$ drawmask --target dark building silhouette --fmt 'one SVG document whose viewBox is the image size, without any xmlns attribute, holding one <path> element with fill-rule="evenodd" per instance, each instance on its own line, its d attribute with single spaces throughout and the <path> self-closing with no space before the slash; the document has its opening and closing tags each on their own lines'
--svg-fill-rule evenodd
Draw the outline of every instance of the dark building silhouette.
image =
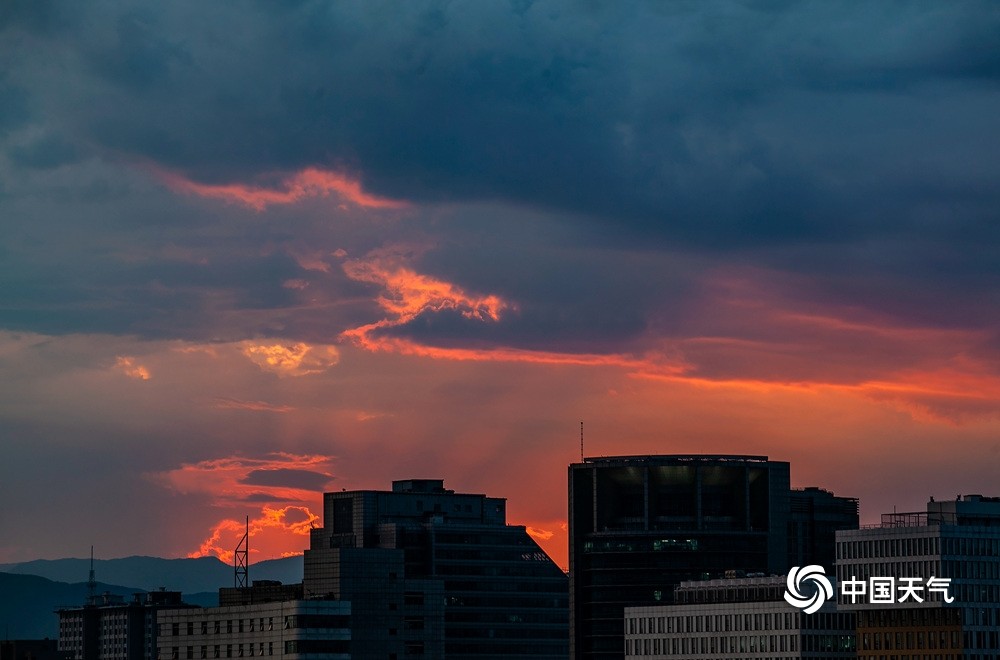
<svg viewBox="0 0 1000 660">
<path fill-rule="evenodd" d="M 442 479 L 394 481 L 392 491 L 350 491 L 324 494 L 324 527 L 312 531 L 310 549 L 305 552 L 303 589 L 306 597 L 330 597 L 352 601 L 352 654 L 356 657 L 402 657 L 412 655 L 457 659 L 560 658 L 567 657 L 568 595 L 567 577 L 520 526 L 506 525 L 506 500 L 478 494 L 461 494 L 444 488 Z"/>
<path fill-rule="evenodd" d="M 157 660 L 157 615 L 160 610 L 195 607 L 182 603 L 180 591 L 157 591 L 135 594 L 130 602 L 120 596 L 109 593 L 93 597 L 85 606 L 59 609 L 59 650 L 70 660 Z"/>
<path fill-rule="evenodd" d="M 574 658 L 622 658 L 624 645 L 623 616 L 625 607 L 672 603 L 675 586 L 681 582 L 735 575 L 779 573 L 787 569 L 789 464 L 757 456 L 674 455 L 591 458 L 569 466 L 569 519 L 570 551 L 571 651 Z"/>
<path fill-rule="evenodd" d="M 857 498 L 838 497 L 826 490 L 815 487 L 790 490 L 789 502 L 790 508 L 788 539 L 788 566 L 821 565 L 832 575 L 836 556 L 835 549 L 836 531 L 849 530 L 859 528 L 859 507 Z"/>
<path fill-rule="evenodd" d="M 789 464 L 759 456 L 727 455 L 666 455 L 589 458 L 569 466 L 570 640 L 572 658 L 622 658 L 624 653 L 623 616 L 625 607 L 647 607 L 672 604 L 676 587 L 680 582 L 784 574 L 791 565 L 833 564 L 836 530 L 858 528 L 857 499 L 836 497 L 818 488 L 790 490 Z"/>
</svg>

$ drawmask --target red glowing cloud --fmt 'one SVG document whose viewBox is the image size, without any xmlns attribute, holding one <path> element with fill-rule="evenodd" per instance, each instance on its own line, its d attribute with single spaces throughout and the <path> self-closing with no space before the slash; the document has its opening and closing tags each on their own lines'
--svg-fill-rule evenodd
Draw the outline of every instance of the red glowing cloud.
<svg viewBox="0 0 1000 660">
<path fill-rule="evenodd" d="M 405 338 L 383 336 L 379 331 L 405 325 L 425 313 L 457 311 L 465 318 L 483 322 L 499 322 L 505 311 L 517 309 L 516 305 L 494 294 L 482 295 L 471 294 L 454 284 L 418 273 L 395 260 L 375 257 L 371 259 L 349 261 L 342 266 L 350 279 L 379 285 L 385 292 L 376 299 L 388 316 L 382 320 L 345 331 L 341 336 L 366 350 L 459 361 L 521 362 L 553 365 L 610 366 L 660 373 L 682 373 L 685 366 L 676 364 L 657 354 L 638 358 L 620 354 L 567 353 L 527 350 L 508 347 L 466 348 L 430 346 Z"/>
<path fill-rule="evenodd" d="M 300 554 L 308 544 L 309 531 L 321 519 L 306 506 L 287 506 L 279 508 L 264 506 L 258 516 L 247 521 L 225 519 L 216 524 L 198 549 L 188 554 L 189 558 L 214 556 L 227 563 L 233 562 L 236 548 L 245 532 L 249 534 L 248 543 L 250 556 L 267 558 Z"/>
<path fill-rule="evenodd" d="M 307 168 L 301 171 L 283 178 L 277 187 L 256 186 L 243 183 L 215 184 L 203 184 L 192 181 L 178 174 L 161 170 L 156 170 L 159 177 L 172 189 L 178 192 L 245 205 L 258 211 L 262 211 L 271 205 L 282 205 L 293 204 L 307 198 L 318 197 L 327 197 L 332 193 L 342 200 L 361 207 L 375 209 L 397 209 L 407 207 L 407 202 L 379 197 L 365 192 L 358 180 L 342 173 L 312 168 Z"/>
<path fill-rule="evenodd" d="M 215 507 L 242 510 L 250 509 L 260 513 L 250 517 L 251 552 L 262 558 L 299 554 L 308 544 L 309 529 L 321 518 L 312 511 L 320 506 L 324 487 L 334 476 L 330 473 L 333 458 L 329 456 L 274 453 L 261 458 L 235 456 L 182 465 L 176 469 L 151 475 L 152 479 L 181 494 L 197 494 L 207 496 Z M 226 562 L 232 561 L 234 550 L 246 529 L 246 523 L 230 515 L 214 524 L 196 550 L 189 552 L 188 557 L 215 556 Z"/>
<path fill-rule="evenodd" d="M 258 498 L 264 493 L 272 502 L 295 502 L 317 499 L 317 478 L 310 478 L 307 483 L 300 479 L 294 479 L 295 475 L 314 475 L 324 482 L 334 478 L 331 473 L 333 457 L 322 455 L 299 455 L 281 452 L 276 452 L 261 458 L 238 456 L 207 460 L 192 464 L 182 464 L 179 468 L 150 475 L 153 480 L 180 494 L 203 494 L 211 496 L 214 506 L 229 507 L 238 506 L 253 498 Z M 253 477 L 269 473 L 274 473 L 290 477 L 283 480 L 269 480 L 265 482 Z"/>
</svg>

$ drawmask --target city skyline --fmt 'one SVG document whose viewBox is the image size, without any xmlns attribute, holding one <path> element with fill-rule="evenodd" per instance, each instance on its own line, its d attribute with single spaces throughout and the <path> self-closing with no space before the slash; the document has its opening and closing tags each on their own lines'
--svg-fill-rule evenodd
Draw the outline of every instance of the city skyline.
<svg viewBox="0 0 1000 660">
<path fill-rule="evenodd" d="M 0 563 L 85 555 L 92 544 L 101 556 L 229 556 L 251 517 L 251 562 L 304 550 L 326 491 L 373 489 L 397 479 L 444 479 L 452 489 L 506 498 L 508 522 L 522 526 L 566 568 L 567 465 L 580 460 L 580 421 L 587 455 L 750 454 L 790 463 L 792 487 L 817 486 L 860 501 L 862 523 L 971 492 L 993 493 L 1000 468 L 1000 43 L 1000 10 L 992 3 L 867 6 L 821 2 L 591 5 L 571 2 L 437 3 L 303 2 L 204 7 L 202 3 L 14 2 L 0 9 L 0 494 Z"/>
</svg>

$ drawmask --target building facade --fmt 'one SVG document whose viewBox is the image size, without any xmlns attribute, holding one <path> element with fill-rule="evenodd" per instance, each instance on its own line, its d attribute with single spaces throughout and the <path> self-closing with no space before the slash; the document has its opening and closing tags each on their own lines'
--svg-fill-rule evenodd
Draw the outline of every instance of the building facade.
<svg viewBox="0 0 1000 660">
<path fill-rule="evenodd" d="M 812 658 L 828 660 L 855 658 L 855 613 L 838 611 L 834 601 L 829 601 L 817 612 L 806 614 L 784 602 L 785 577 L 772 577 L 682 582 L 675 591 L 674 604 L 626 608 L 624 618 L 625 629 L 624 654 L 625 658 L 646 658 L 664 660 L 707 660 L 714 659 L 759 660 Z"/>
<path fill-rule="evenodd" d="M 351 659 L 351 605 L 347 602 L 327 600 L 292 600 L 208 608 L 163 610 L 158 613 L 157 660 L 221 660 L 256 658 L 283 660 L 308 660 L 314 658 L 329 660 L 347 660 Z"/>
<path fill-rule="evenodd" d="M 815 564 L 832 569 L 835 561 L 836 531 L 859 529 L 859 504 L 857 498 L 839 497 L 826 490 L 815 487 L 799 489 L 791 489 L 789 497 L 788 566 L 804 566 Z"/>
<path fill-rule="evenodd" d="M 858 657 L 865 659 L 1000 660 L 1000 499 L 971 495 L 948 502 L 929 501 L 926 512 L 883 514 L 881 526 L 837 533 L 837 574 L 839 581 L 851 580 L 850 593 L 839 593 L 840 607 L 857 612 Z"/>
<path fill-rule="evenodd" d="M 320 596 L 349 600 L 354 608 L 353 645 L 361 657 L 379 658 L 414 656 L 479 659 L 524 658 L 566 658 L 568 650 L 568 581 L 565 575 L 528 535 L 524 527 L 506 525 L 506 500 L 478 494 L 461 494 L 444 488 L 443 480 L 394 481 L 392 491 L 349 491 L 324 494 L 324 527 L 313 530 L 309 549 L 305 553 L 304 591 L 307 597 Z"/>
<path fill-rule="evenodd" d="M 127 602 L 123 597 L 109 594 L 94 597 L 86 606 L 59 609 L 59 651 L 72 660 L 155 660 L 157 656 L 157 613 L 163 609 L 191 608 L 182 602 L 180 592 L 158 591 L 135 594 L 132 600 Z"/>
<path fill-rule="evenodd" d="M 675 587 L 681 582 L 752 573 L 775 574 L 787 571 L 789 515 L 789 464 L 757 456 L 672 455 L 591 458 L 569 466 L 570 601 L 571 613 L 570 645 L 572 658 L 621 658 L 624 646 L 623 616 L 625 608 L 671 604 Z"/>
</svg>

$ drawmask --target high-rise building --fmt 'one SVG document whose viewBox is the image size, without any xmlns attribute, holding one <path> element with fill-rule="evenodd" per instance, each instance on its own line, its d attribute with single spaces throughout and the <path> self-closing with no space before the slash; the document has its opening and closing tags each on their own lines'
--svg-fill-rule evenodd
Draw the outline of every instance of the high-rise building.
<svg viewBox="0 0 1000 660">
<path fill-rule="evenodd" d="M 190 608 L 195 607 L 182 603 L 180 592 L 166 591 L 155 591 L 147 593 L 138 593 L 128 602 L 121 596 L 106 594 L 93 597 L 86 605 L 79 607 L 63 608 L 59 610 L 59 651 L 71 660 L 157 660 L 157 613 L 162 609 Z"/>
<path fill-rule="evenodd" d="M 856 498 L 839 497 L 828 491 L 817 487 L 790 490 L 789 502 L 790 508 L 788 539 L 788 566 L 821 565 L 832 571 L 835 559 L 835 536 L 837 531 L 859 528 L 859 504 Z"/>
<path fill-rule="evenodd" d="M 837 578 L 846 589 L 839 594 L 840 608 L 857 612 L 857 652 L 860 659 L 900 660 L 914 658 L 1000 660 L 1000 498 L 969 495 L 944 502 L 929 501 L 926 512 L 883 514 L 881 526 L 837 533 Z"/>
<path fill-rule="evenodd" d="M 789 516 L 789 464 L 762 456 L 674 455 L 589 458 L 569 466 L 569 495 L 571 654 L 574 658 L 621 658 L 624 650 L 623 619 L 625 607 L 671 604 L 675 587 L 684 581 L 756 574 L 777 574 L 787 571 Z"/>
<path fill-rule="evenodd" d="M 352 601 L 352 648 L 357 657 L 403 657 L 410 654 L 453 659 L 565 658 L 567 654 L 568 601 L 566 576 L 520 526 L 506 525 L 506 500 L 479 494 L 461 494 L 444 488 L 443 480 L 394 481 L 392 491 L 345 491 L 324 494 L 324 527 L 312 530 L 310 547 L 305 553 L 303 586 L 306 597 L 330 597 Z"/>
<path fill-rule="evenodd" d="M 855 658 L 855 616 L 853 612 L 838 612 L 835 601 L 828 601 L 815 612 L 805 613 L 790 606 L 784 599 L 786 585 L 785 576 L 683 582 L 676 588 L 673 605 L 630 607 L 625 609 L 625 657 L 655 660 L 711 660 L 721 658 L 739 658 L 743 660 L 815 659 L 830 660 Z"/>
</svg>

